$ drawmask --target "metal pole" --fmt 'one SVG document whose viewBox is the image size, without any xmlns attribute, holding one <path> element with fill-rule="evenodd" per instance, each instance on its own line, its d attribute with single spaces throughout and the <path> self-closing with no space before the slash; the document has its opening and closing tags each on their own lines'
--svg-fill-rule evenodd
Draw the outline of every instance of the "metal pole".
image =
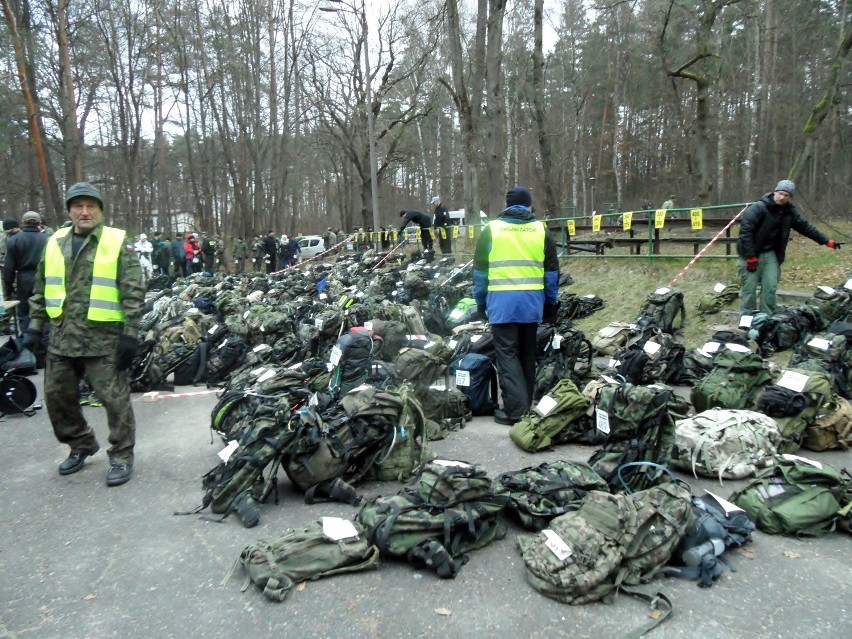
<svg viewBox="0 0 852 639">
<path fill-rule="evenodd" d="M 366 92 L 366 106 L 368 126 L 371 186 L 373 232 L 378 246 L 380 246 L 380 240 L 377 235 L 380 229 L 379 218 L 378 191 L 377 174 L 376 141 L 371 84 L 371 74 L 368 50 L 368 27 L 366 17 L 365 0 L 362 0 L 361 13 L 362 33 L 364 41 L 364 52 Z"/>
</svg>

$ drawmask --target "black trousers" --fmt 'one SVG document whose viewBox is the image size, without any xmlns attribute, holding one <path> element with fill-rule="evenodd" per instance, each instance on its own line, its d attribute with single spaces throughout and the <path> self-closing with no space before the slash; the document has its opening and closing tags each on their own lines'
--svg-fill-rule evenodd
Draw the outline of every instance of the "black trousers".
<svg viewBox="0 0 852 639">
<path fill-rule="evenodd" d="M 509 323 L 490 325 L 496 352 L 496 364 L 504 411 L 508 417 L 517 420 L 530 410 L 534 392 L 536 367 L 535 363 L 537 323 Z"/>
</svg>

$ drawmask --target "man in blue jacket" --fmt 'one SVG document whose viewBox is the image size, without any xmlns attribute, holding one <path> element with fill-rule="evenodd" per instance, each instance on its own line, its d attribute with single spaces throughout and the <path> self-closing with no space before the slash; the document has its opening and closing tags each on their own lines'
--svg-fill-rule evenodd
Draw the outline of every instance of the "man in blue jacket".
<svg viewBox="0 0 852 639">
<path fill-rule="evenodd" d="M 555 242 L 545 228 L 533 215 L 531 194 L 526 188 L 517 186 L 506 193 L 506 209 L 485 227 L 477 243 L 474 258 L 474 297 L 481 315 L 487 314 L 496 352 L 496 364 L 504 409 L 495 411 L 495 422 L 512 426 L 531 408 L 535 381 L 536 330 L 539 322 L 554 322 L 557 310 L 559 265 Z"/>
</svg>

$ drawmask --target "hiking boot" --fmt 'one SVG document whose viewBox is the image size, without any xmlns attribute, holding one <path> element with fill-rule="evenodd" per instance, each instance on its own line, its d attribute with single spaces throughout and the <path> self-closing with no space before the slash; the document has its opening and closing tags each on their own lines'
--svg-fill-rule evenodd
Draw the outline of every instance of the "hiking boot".
<svg viewBox="0 0 852 639">
<path fill-rule="evenodd" d="M 132 467 L 124 463 L 112 462 L 106 477 L 106 482 L 107 486 L 117 486 L 126 483 L 131 478 L 132 472 Z"/>
<path fill-rule="evenodd" d="M 497 409 L 494 413 L 494 421 L 499 424 L 513 426 L 521 418 L 512 418 L 507 415 L 503 410 Z"/>
<path fill-rule="evenodd" d="M 77 472 L 83 467 L 85 459 L 89 456 L 94 455 L 100 448 L 96 448 L 91 451 L 72 451 L 69 455 L 59 466 L 59 475 L 69 475 Z"/>
</svg>

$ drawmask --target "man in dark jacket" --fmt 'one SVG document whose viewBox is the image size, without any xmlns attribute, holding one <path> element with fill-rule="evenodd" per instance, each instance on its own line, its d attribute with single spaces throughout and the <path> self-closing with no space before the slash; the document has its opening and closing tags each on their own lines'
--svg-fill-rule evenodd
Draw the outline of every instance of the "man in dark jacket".
<svg viewBox="0 0 852 639">
<path fill-rule="evenodd" d="M 202 250 L 204 266 L 203 271 L 212 275 L 215 271 L 215 259 L 218 246 L 217 240 L 206 233 L 202 233 Z"/>
<path fill-rule="evenodd" d="M 501 424 L 512 425 L 531 409 L 535 382 L 536 333 L 538 324 L 543 321 L 551 323 L 556 320 L 558 293 L 559 263 L 555 242 L 543 223 L 536 220 L 531 210 L 532 200 L 530 192 L 525 187 L 515 187 L 506 194 L 507 208 L 484 228 L 477 243 L 473 265 L 473 295 L 480 313 L 488 316 L 495 348 L 498 377 L 503 400 L 503 410 L 495 411 L 494 421 Z"/>
<path fill-rule="evenodd" d="M 419 226 L 421 230 L 421 240 L 425 251 L 433 252 L 433 240 L 430 232 L 431 222 L 428 215 L 422 212 L 414 210 L 402 210 L 399 215 L 403 218 L 403 222 L 399 229 L 399 233 L 402 234 L 404 230 L 409 224 L 413 223 Z"/>
<path fill-rule="evenodd" d="M 741 282 L 740 297 L 740 312 L 745 315 L 751 315 L 758 311 L 770 314 L 776 312 L 776 295 L 780 274 L 780 266 L 784 261 L 791 228 L 818 243 L 838 250 L 843 243 L 829 239 L 800 214 L 791 201 L 795 188 L 791 180 L 781 180 L 773 192 L 767 193 L 747 209 L 743 217 L 737 246 L 738 254 L 738 271 Z M 760 306 L 757 302 L 757 286 L 761 287 Z"/>
<path fill-rule="evenodd" d="M 269 273 L 276 271 L 276 262 L 278 250 L 278 242 L 274 232 L 275 231 L 269 230 L 267 235 L 263 240 L 262 245 L 265 252 L 264 260 L 266 264 L 266 272 Z"/>
<path fill-rule="evenodd" d="M 7 245 L 7 250 L 3 273 L 4 288 L 6 299 L 16 299 L 20 302 L 17 308 L 18 325 L 21 332 L 26 331 L 30 322 L 29 299 L 33 293 L 38 265 L 44 251 L 48 238 L 45 234 L 40 232 L 41 219 L 39 214 L 30 210 L 22 216 L 22 231 L 9 238 Z"/>
<path fill-rule="evenodd" d="M 178 234 L 170 242 L 171 259 L 173 264 L 174 274 L 175 277 L 186 276 L 185 262 L 184 243 Z"/>
<path fill-rule="evenodd" d="M 450 220 L 447 209 L 443 204 L 440 195 L 432 198 L 431 204 L 435 207 L 433 224 L 437 233 L 442 254 L 447 255 L 452 253 L 451 241 L 451 235 Z"/>
</svg>

